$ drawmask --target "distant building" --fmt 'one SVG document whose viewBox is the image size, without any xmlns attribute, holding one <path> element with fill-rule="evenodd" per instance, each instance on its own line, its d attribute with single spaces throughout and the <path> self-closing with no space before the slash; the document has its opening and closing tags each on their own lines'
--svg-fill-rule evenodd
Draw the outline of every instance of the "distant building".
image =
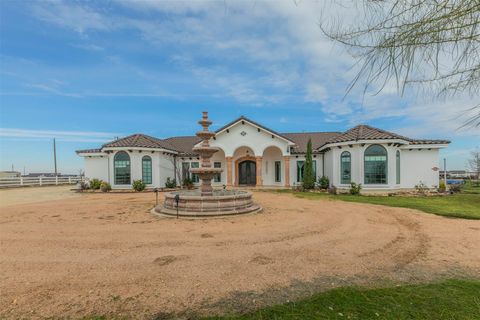
<svg viewBox="0 0 480 320">
<path fill-rule="evenodd" d="M 477 174 L 475 172 L 471 172 L 464 170 L 449 170 L 451 171 L 447 171 L 447 177 L 450 178 L 459 179 L 476 178 Z"/>
<path fill-rule="evenodd" d="M 0 171 L 0 178 L 13 178 L 20 177 L 21 175 L 21 173 L 17 171 Z"/>
</svg>

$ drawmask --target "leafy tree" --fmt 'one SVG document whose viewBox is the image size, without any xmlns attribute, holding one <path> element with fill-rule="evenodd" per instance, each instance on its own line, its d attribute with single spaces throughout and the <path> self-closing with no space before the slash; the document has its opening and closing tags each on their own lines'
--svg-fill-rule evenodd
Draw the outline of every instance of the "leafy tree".
<svg viewBox="0 0 480 320">
<path fill-rule="evenodd" d="M 307 149 L 305 159 L 303 177 L 303 188 L 308 190 L 309 189 L 313 189 L 315 186 L 316 177 L 314 175 L 313 165 L 312 152 L 312 146 L 311 139 L 309 139 L 307 145 Z"/>
<path fill-rule="evenodd" d="M 443 96 L 450 96 L 468 94 L 472 97 L 478 97 L 480 89 L 480 0 L 355 0 L 351 1 L 343 0 L 354 4 L 363 15 L 352 24 L 341 20 L 330 23 L 323 23 L 320 27 L 327 36 L 345 46 L 349 52 L 357 61 L 360 67 L 358 74 L 352 81 L 349 90 L 357 84 L 362 81 L 365 91 L 371 87 L 374 91 L 379 91 L 392 80 L 397 83 L 397 88 L 403 93 L 407 84 L 427 88 Z M 465 125 L 480 128 L 480 103 L 467 110 L 468 119 Z"/>
<path fill-rule="evenodd" d="M 479 179 L 480 177 L 480 149 L 478 149 L 471 152 L 471 157 L 472 158 L 468 159 L 468 165 L 471 171 L 475 173 L 476 179 Z"/>
</svg>

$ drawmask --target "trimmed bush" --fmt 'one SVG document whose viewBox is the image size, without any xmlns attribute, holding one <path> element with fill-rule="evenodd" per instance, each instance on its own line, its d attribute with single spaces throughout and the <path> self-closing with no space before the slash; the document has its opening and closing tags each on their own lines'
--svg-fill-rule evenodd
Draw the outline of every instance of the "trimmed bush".
<svg viewBox="0 0 480 320">
<path fill-rule="evenodd" d="M 446 185 L 444 181 L 442 179 L 439 184 L 439 186 L 438 191 L 441 192 L 445 192 L 446 190 Z"/>
<path fill-rule="evenodd" d="M 169 177 L 168 177 L 165 183 L 165 187 L 168 188 L 176 188 L 177 186 L 176 179 L 172 179 Z"/>
<path fill-rule="evenodd" d="M 334 186 L 332 186 L 328 188 L 328 193 L 334 195 L 338 194 L 337 193 L 337 188 Z"/>
<path fill-rule="evenodd" d="M 101 185 L 100 186 L 100 190 L 103 192 L 108 192 L 112 190 L 112 188 L 110 184 L 108 182 L 102 181 Z"/>
<path fill-rule="evenodd" d="M 132 186 L 132 187 L 135 191 L 140 192 L 146 189 L 146 184 L 141 180 L 134 180 Z"/>
<path fill-rule="evenodd" d="M 328 189 L 329 185 L 329 178 L 325 176 L 323 176 L 319 179 L 318 183 L 319 187 L 324 190 Z"/>
<path fill-rule="evenodd" d="M 359 195 L 362 188 L 361 183 L 357 184 L 355 182 L 351 182 L 350 193 L 350 194 L 355 195 Z"/>
<path fill-rule="evenodd" d="M 193 183 L 192 179 L 188 178 L 190 177 L 185 177 L 183 181 L 183 187 L 189 189 L 193 189 L 194 184 Z"/>
<path fill-rule="evenodd" d="M 90 182 L 90 188 L 93 190 L 99 190 L 102 182 L 102 180 L 98 179 L 92 179 Z"/>
</svg>

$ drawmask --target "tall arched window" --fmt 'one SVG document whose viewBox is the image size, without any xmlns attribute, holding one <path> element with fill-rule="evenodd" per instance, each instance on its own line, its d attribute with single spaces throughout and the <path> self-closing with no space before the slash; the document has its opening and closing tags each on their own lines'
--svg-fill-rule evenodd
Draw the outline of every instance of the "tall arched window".
<svg viewBox="0 0 480 320">
<path fill-rule="evenodd" d="M 130 164 L 130 159 L 129 154 L 123 151 L 120 151 L 115 154 L 114 159 L 114 170 L 115 184 L 120 185 L 127 185 L 131 183 Z"/>
<path fill-rule="evenodd" d="M 341 183 L 344 184 L 349 184 L 351 181 L 351 156 L 350 152 L 346 151 L 343 151 L 341 155 L 341 167 L 340 165 L 341 171 Z"/>
<path fill-rule="evenodd" d="M 379 145 L 371 145 L 365 150 L 364 155 L 364 184 L 387 184 L 387 176 L 388 172 L 387 163 L 387 151 L 383 146 Z"/>
<path fill-rule="evenodd" d="M 146 184 L 152 184 L 152 160 L 150 156 L 144 156 L 142 159 L 142 181 Z"/>
<path fill-rule="evenodd" d="M 400 152 L 398 149 L 396 152 L 396 184 L 400 184 Z"/>
</svg>

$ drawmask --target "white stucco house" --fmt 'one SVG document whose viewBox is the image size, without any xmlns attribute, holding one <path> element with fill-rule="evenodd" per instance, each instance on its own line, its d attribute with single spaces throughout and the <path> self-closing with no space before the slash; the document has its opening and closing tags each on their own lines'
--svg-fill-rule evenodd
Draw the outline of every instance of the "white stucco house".
<svg viewBox="0 0 480 320">
<path fill-rule="evenodd" d="M 307 143 L 310 138 L 313 146 L 314 169 L 317 177 L 328 176 L 330 184 L 340 189 L 348 189 L 351 182 L 361 183 L 364 191 L 384 191 L 391 192 L 413 188 L 417 184 L 421 182 L 432 188 L 437 187 L 439 183 L 439 149 L 447 147 L 450 141 L 445 140 L 423 140 L 413 139 L 366 125 L 358 125 L 345 132 L 321 132 L 279 133 L 243 116 L 216 130 L 216 136 L 211 139 L 211 145 L 220 149 L 213 157 L 214 166 L 224 168 L 223 172 L 214 179 L 213 186 L 224 186 L 289 187 L 301 184 Z M 134 134 L 105 144 L 98 149 L 78 150 L 77 154 L 85 159 L 85 177 L 91 179 L 96 178 L 109 182 L 114 189 L 130 188 L 133 180 L 141 179 L 150 187 L 165 187 L 166 178 L 181 180 L 188 175 L 197 184 L 199 179 L 190 173 L 188 168 L 199 167 L 199 158 L 191 149 L 199 142 L 199 138 L 193 135 L 160 139 L 141 134 Z"/>
</svg>

